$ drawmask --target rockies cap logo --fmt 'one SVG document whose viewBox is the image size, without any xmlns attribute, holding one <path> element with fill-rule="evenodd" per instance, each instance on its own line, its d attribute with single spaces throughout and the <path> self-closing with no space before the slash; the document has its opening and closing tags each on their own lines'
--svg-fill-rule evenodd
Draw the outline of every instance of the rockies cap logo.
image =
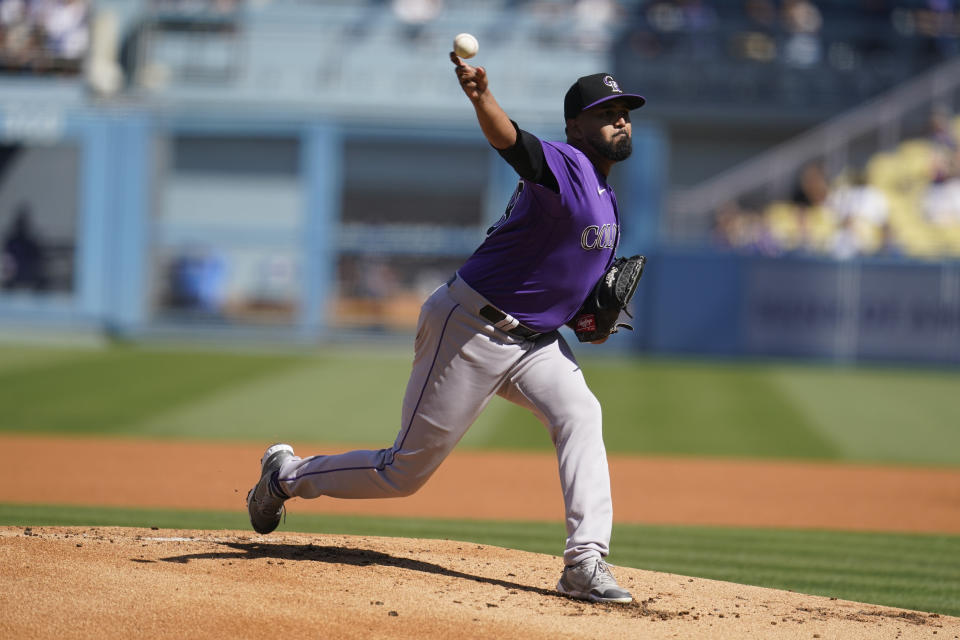
<svg viewBox="0 0 960 640">
<path fill-rule="evenodd" d="M 611 88 L 611 90 L 617 93 L 622 93 L 622 91 L 619 87 L 617 83 L 612 76 L 606 75 L 602 81 L 605 85 Z"/>
</svg>

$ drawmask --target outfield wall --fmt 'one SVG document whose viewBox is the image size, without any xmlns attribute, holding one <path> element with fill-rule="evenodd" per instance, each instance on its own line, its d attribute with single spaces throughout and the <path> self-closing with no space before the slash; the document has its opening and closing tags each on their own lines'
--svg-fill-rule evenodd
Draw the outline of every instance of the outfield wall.
<svg viewBox="0 0 960 640">
<path fill-rule="evenodd" d="M 742 356 L 772 356 L 826 358 L 839 361 L 872 360 L 960 363 L 960 261 L 932 263 L 877 259 L 840 262 L 800 257 L 760 258 L 700 251 L 663 249 L 652 255 L 637 303 L 641 328 L 633 338 L 635 346 L 649 352 Z"/>
<path fill-rule="evenodd" d="M 0 328 L 102 332 L 145 339 L 158 335 L 283 340 L 307 343 L 339 338 L 411 332 L 421 298 L 446 279 L 482 239 L 485 228 L 499 217 L 517 178 L 482 140 L 473 122 L 404 126 L 251 113 L 72 108 L 0 109 L 0 232 L 5 233 L 23 202 L 30 204 L 37 231 L 48 250 L 47 284 L 0 291 Z M 637 125 L 634 157 L 612 175 L 625 222 L 621 253 L 647 253 L 651 259 L 637 299 L 637 332 L 608 348 L 622 348 L 625 339 L 637 351 L 732 356 L 792 356 L 855 360 L 881 359 L 960 363 L 960 262 L 918 263 L 898 260 L 837 262 L 796 257 L 770 259 L 657 247 L 666 144 L 659 128 Z M 543 137 L 561 137 L 562 131 L 546 130 Z"/>
</svg>

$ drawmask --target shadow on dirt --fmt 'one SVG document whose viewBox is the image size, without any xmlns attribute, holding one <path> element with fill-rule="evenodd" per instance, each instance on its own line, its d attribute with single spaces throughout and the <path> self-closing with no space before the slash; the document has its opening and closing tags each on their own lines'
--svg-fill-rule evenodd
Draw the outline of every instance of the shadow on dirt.
<svg viewBox="0 0 960 640">
<path fill-rule="evenodd" d="M 175 563 L 187 563 L 198 560 L 249 560 L 261 558 L 288 561 L 310 561 L 341 565 L 394 567 L 402 569 L 473 581 L 567 600 L 555 591 L 509 581 L 466 573 L 450 569 L 431 563 L 395 556 L 380 552 L 357 548 L 308 545 L 274 544 L 238 542 L 218 542 L 221 546 L 229 547 L 237 551 L 229 551 L 198 553 L 161 558 L 161 561 Z"/>
</svg>

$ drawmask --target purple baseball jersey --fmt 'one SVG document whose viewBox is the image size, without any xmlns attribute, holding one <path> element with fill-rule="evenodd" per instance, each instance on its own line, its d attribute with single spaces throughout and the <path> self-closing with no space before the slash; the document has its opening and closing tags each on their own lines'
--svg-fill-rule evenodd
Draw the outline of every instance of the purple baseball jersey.
<svg viewBox="0 0 960 640">
<path fill-rule="evenodd" d="M 619 218 L 615 195 L 603 176 L 583 153 L 569 144 L 558 142 L 541 142 L 547 163 L 559 186 L 559 193 L 522 178 L 503 216 L 491 229 L 483 243 L 458 271 L 459 276 L 475 290 L 500 309 L 536 331 L 546 332 L 555 330 L 571 319 L 599 279 L 612 263 L 619 240 Z"/>
</svg>

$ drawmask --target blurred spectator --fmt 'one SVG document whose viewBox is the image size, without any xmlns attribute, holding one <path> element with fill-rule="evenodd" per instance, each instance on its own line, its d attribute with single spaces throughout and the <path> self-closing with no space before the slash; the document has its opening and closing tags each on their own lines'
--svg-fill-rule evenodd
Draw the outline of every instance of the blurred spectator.
<svg viewBox="0 0 960 640">
<path fill-rule="evenodd" d="M 782 203 L 768 208 L 764 221 L 781 250 L 788 253 L 809 254 L 818 254 L 830 251 L 835 225 L 828 210 L 822 206 L 808 206 L 795 203 Z"/>
<path fill-rule="evenodd" d="M 431 21 L 437 17 L 443 8 L 443 0 L 393 0 L 392 5 L 393 11 L 397 18 L 403 22 L 413 24 L 421 24 Z"/>
<path fill-rule="evenodd" d="M 960 255 L 960 176 L 941 154 L 930 154 L 928 139 L 908 139 L 899 144 L 897 153 L 881 152 L 877 154 L 892 163 L 881 173 L 875 166 L 871 171 L 877 184 L 871 183 L 866 170 L 851 170 L 848 177 L 829 189 L 820 162 L 805 164 L 790 198 L 767 203 L 760 226 L 754 216 L 734 204 L 723 205 L 714 213 L 712 243 L 717 247 L 764 255 L 801 254 L 826 255 L 842 261 L 864 256 L 890 257 Z M 947 127 L 931 138 L 939 138 L 946 149 L 955 145 Z M 934 167 L 932 180 L 926 170 L 931 160 Z"/>
<path fill-rule="evenodd" d="M 746 254 L 754 255 L 775 256 L 782 252 L 779 244 L 767 225 L 761 212 L 741 207 L 737 202 L 727 202 L 719 208 L 714 217 L 713 237 L 716 246 Z"/>
<path fill-rule="evenodd" d="M 953 175 L 943 167 L 927 187 L 922 200 L 922 206 L 924 217 L 930 222 L 936 225 L 946 226 L 955 223 L 960 223 L 960 179 Z"/>
<path fill-rule="evenodd" d="M 545 46 L 560 46 L 570 35 L 569 30 L 563 26 L 573 7 L 573 0 L 533 0 L 529 5 L 529 13 L 536 23 L 535 32 L 538 43 Z"/>
<path fill-rule="evenodd" d="M 89 47 L 89 21 L 90 5 L 89 0 L 0 0 L 0 70 L 36 73 L 77 73 Z"/>
<path fill-rule="evenodd" d="M 395 16 L 404 26 L 406 36 L 411 39 L 419 39 L 425 25 L 432 21 L 439 15 L 443 8 L 443 0 L 392 0 L 391 7 Z"/>
<path fill-rule="evenodd" d="M 293 291 L 296 286 L 297 267 L 295 261 L 288 255 L 268 255 L 259 260 L 257 266 L 253 283 L 243 302 L 248 309 L 270 310 L 290 313 L 295 302 L 296 295 Z"/>
<path fill-rule="evenodd" d="M 20 70 L 27 70 L 38 60 L 42 57 L 42 40 L 39 36 L 39 31 L 30 14 L 26 0 L 0 0 L 0 65 L 3 69 Z"/>
<path fill-rule="evenodd" d="M 944 164 L 950 173 L 956 173 L 960 168 L 960 147 L 952 126 L 950 111 L 942 105 L 936 105 L 931 112 L 929 126 L 930 131 L 929 136 L 936 155 L 935 162 Z"/>
<path fill-rule="evenodd" d="M 776 22 L 776 8 L 772 0 L 745 0 L 743 6 L 749 24 L 752 29 L 757 29 L 769 34 L 774 33 Z"/>
<path fill-rule="evenodd" d="M 656 108 L 669 109 L 668 103 L 686 103 L 697 95 L 711 95 L 711 103 L 751 107 L 761 111 L 779 103 L 819 119 L 815 112 L 824 109 L 834 112 L 858 104 L 960 52 L 960 13 L 957 9 L 958 0 L 914 0 L 908 2 L 885 0 L 720 0 L 644 0 L 622 4 L 631 8 L 627 52 L 617 54 L 626 70 L 632 57 L 657 58 L 659 63 L 631 69 L 641 86 L 661 85 Z M 715 50 L 709 65 L 690 67 L 690 57 L 701 56 Z M 925 39 L 916 24 L 938 24 L 924 27 Z M 934 32 L 943 41 L 934 46 Z"/>
<path fill-rule="evenodd" d="M 824 203 L 829 191 L 828 183 L 822 165 L 818 162 L 810 162 L 802 168 L 799 175 L 791 198 L 793 202 L 802 207 L 818 206 Z"/>
<path fill-rule="evenodd" d="M 402 292 L 400 276 L 396 270 L 385 257 L 374 255 L 345 257 L 341 263 L 340 282 L 340 291 L 342 300 L 349 305 L 355 315 L 359 316 L 364 324 L 376 328 L 385 328 L 389 323 L 391 306 Z"/>
<path fill-rule="evenodd" d="M 728 204 L 720 208 L 715 216 L 714 243 L 759 255 L 774 256 L 788 253 L 811 254 L 837 253 L 845 255 L 853 251 L 850 247 L 860 246 L 847 237 L 845 228 L 839 235 L 835 235 L 838 230 L 836 215 L 827 206 L 829 186 L 820 162 L 810 162 L 801 169 L 789 201 L 776 201 L 768 204 L 762 213 L 735 208 Z M 858 224 L 853 220 L 849 226 L 859 234 Z M 844 199 L 850 194 L 840 194 Z"/>
<path fill-rule="evenodd" d="M 682 31 L 684 28 L 684 16 L 682 10 L 675 0 L 655 0 L 648 4 L 645 11 L 647 23 L 655 30 L 664 33 L 673 33 Z"/>
<path fill-rule="evenodd" d="M 611 28 L 618 17 L 619 5 L 613 0 L 576 0 L 573 9 L 573 14 L 578 27 L 576 31 L 576 40 L 580 49 L 588 51 L 606 52 L 611 45 L 613 33 Z"/>
<path fill-rule="evenodd" d="M 626 35 L 627 51 L 624 55 L 628 60 L 636 56 L 647 59 L 654 58 L 662 54 L 664 49 L 657 31 L 650 22 L 648 7 L 641 3 L 625 9 L 626 13 L 624 23 L 630 26 L 629 30 Z"/>
<path fill-rule="evenodd" d="M 391 266 L 385 259 L 373 257 L 363 265 L 356 291 L 357 297 L 377 302 L 381 304 L 396 294 L 399 287 L 399 283 L 397 275 Z"/>
<path fill-rule="evenodd" d="M 743 8 L 746 19 L 745 29 L 734 34 L 732 41 L 734 56 L 760 62 L 771 62 L 777 57 L 777 47 L 775 39 L 776 25 L 776 8 L 771 0 L 746 0 Z"/>
<path fill-rule="evenodd" d="M 681 34 L 684 20 L 681 10 L 674 0 L 655 0 L 642 6 L 643 23 L 647 26 L 649 35 L 646 42 L 640 44 L 655 52 L 657 56 L 663 56 L 675 64 L 685 62 L 685 52 L 680 45 L 682 38 Z"/>
<path fill-rule="evenodd" d="M 682 59 L 707 60 L 719 52 L 717 27 L 718 17 L 712 4 L 703 0 L 656 0 L 645 7 L 644 16 L 645 22 L 656 35 L 658 43 Z"/>
<path fill-rule="evenodd" d="M 839 260 L 849 260 L 867 251 L 863 243 L 861 237 L 857 232 L 854 217 L 848 217 L 841 220 L 830 241 L 829 246 L 830 254 L 835 258 Z"/>
<path fill-rule="evenodd" d="M 16 289 L 25 289 L 39 291 L 45 290 L 48 283 L 44 250 L 41 240 L 33 224 L 31 207 L 25 203 L 20 205 L 3 239 L 2 262 L 0 262 L 3 288 L 7 290 Z"/>
<path fill-rule="evenodd" d="M 703 0 L 679 0 L 684 19 L 684 27 L 687 34 L 686 40 L 691 56 L 696 60 L 708 60 L 719 53 L 717 28 L 718 16 L 713 6 Z"/>
<path fill-rule="evenodd" d="M 823 23 L 822 15 L 816 5 L 809 0 L 784 0 L 781 10 L 782 21 L 787 32 L 792 33 L 810 33 L 815 34 L 819 32 Z"/>
<path fill-rule="evenodd" d="M 948 108 L 943 105 L 935 105 L 931 112 L 930 121 L 930 138 L 934 144 L 950 150 L 952 152 L 958 148 L 958 142 L 951 123 L 951 114 Z"/>
<path fill-rule="evenodd" d="M 47 5 L 42 24 L 46 39 L 45 44 L 47 48 L 55 57 L 70 60 L 80 60 L 85 54 L 89 46 L 89 24 L 88 17 L 89 11 L 88 0 L 56 0 Z"/>
<path fill-rule="evenodd" d="M 175 259 L 170 269 L 170 284 L 168 304 L 173 308 L 197 311 L 209 314 L 219 314 L 223 309 L 225 302 L 227 270 L 224 260 L 211 250 L 200 248 L 188 250 Z"/>
<path fill-rule="evenodd" d="M 712 234 L 713 244 L 717 247 L 724 249 L 734 249 L 737 245 L 736 239 L 739 234 L 739 226 L 742 213 L 739 205 L 735 202 L 727 202 L 719 207 L 714 213 Z"/>
<path fill-rule="evenodd" d="M 788 35 L 784 47 L 784 59 L 789 65 L 799 67 L 809 67 L 818 64 L 821 58 L 821 43 L 819 33 L 823 24 L 822 16 L 818 8 L 808 0 L 785 0 L 781 9 L 781 20 Z"/>
<path fill-rule="evenodd" d="M 825 203 L 836 225 L 830 244 L 832 254 L 839 259 L 847 259 L 874 252 L 881 243 L 881 229 L 885 228 L 890 214 L 887 198 L 882 191 L 869 183 L 865 171 L 853 171 L 849 183 L 842 183 L 830 191 Z"/>
<path fill-rule="evenodd" d="M 889 216 L 889 207 L 885 195 L 880 190 L 869 183 L 864 171 L 854 171 L 850 180 L 849 184 L 842 184 L 830 191 L 825 202 L 826 206 L 835 216 L 838 223 L 844 223 L 848 220 L 852 220 L 854 224 L 862 223 L 879 229 L 887 220 Z"/>
<path fill-rule="evenodd" d="M 931 39 L 938 52 L 945 57 L 951 57 L 960 52 L 958 45 L 956 21 L 957 15 L 953 0 L 927 0 L 927 5 L 925 9 L 919 9 L 914 13 L 917 31 L 922 35 Z"/>
</svg>

